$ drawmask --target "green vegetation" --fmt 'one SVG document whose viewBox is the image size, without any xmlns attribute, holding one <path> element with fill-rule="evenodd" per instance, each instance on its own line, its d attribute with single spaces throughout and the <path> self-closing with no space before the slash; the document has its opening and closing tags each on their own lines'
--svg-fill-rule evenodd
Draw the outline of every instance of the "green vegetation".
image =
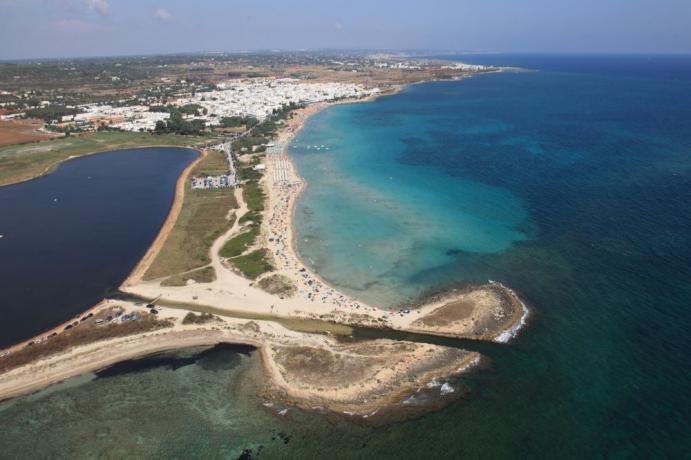
<svg viewBox="0 0 691 460">
<path fill-rule="evenodd" d="M 198 283 L 210 283 L 216 279 L 216 274 L 213 267 L 209 266 L 186 273 L 174 275 L 160 282 L 162 286 L 185 286 L 190 279 Z"/>
<path fill-rule="evenodd" d="M 253 223 L 251 229 L 229 240 L 220 251 L 220 255 L 227 258 L 236 268 L 248 278 L 255 279 L 260 275 L 273 269 L 267 258 L 269 252 L 265 249 L 260 249 L 244 254 L 255 242 L 260 232 L 260 227 L 265 206 L 266 196 L 259 180 L 263 175 L 252 168 L 260 160 L 256 159 L 249 165 L 238 168 L 238 177 L 245 182 L 243 186 L 243 198 L 249 210 L 238 220 L 240 224 Z"/>
<path fill-rule="evenodd" d="M 229 258 L 238 256 L 244 253 L 255 241 L 260 232 L 260 228 L 258 225 L 254 225 L 250 230 L 240 234 L 227 241 L 219 253 L 223 257 Z"/>
<path fill-rule="evenodd" d="M 244 255 L 230 259 L 234 266 L 245 276 L 251 279 L 255 279 L 262 274 L 273 270 L 274 268 L 268 260 L 268 250 L 264 248 L 261 248 Z"/>
<path fill-rule="evenodd" d="M 76 157 L 94 153 L 126 148 L 143 147 L 157 145 L 184 146 L 198 146 L 209 142 L 213 137 L 190 138 L 171 135 L 156 136 L 146 133 L 140 133 L 109 131 L 100 132 L 43 141 L 34 143 L 9 146 L 0 148 L 0 186 L 6 185 L 31 179 L 50 172 L 60 163 L 70 157 Z"/>
<path fill-rule="evenodd" d="M 184 114 L 193 115 L 198 115 L 202 114 L 204 110 L 202 106 L 198 104 L 187 104 L 185 105 L 171 110 L 171 113 L 178 111 Z"/>
<path fill-rule="evenodd" d="M 170 111 L 170 105 L 166 106 L 162 105 L 151 105 L 153 106 L 149 106 L 149 111 L 152 112 L 165 113 L 169 113 Z"/>
<path fill-rule="evenodd" d="M 271 294 L 287 297 L 292 297 L 297 292 L 297 288 L 290 279 L 283 275 L 278 274 L 274 274 L 263 278 L 257 283 L 258 287 Z"/>
<path fill-rule="evenodd" d="M 68 108 L 62 105 L 49 105 L 44 107 L 27 110 L 25 115 L 29 118 L 38 118 L 42 119 L 46 122 L 50 122 L 54 120 L 60 121 L 63 116 L 79 114 L 79 110 L 75 108 Z"/>
<path fill-rule="evenodd" d="M 252 166 L 238 168 L 238 177 L 246 182 L 243 187 L 243 198 L 248 207 L 248 211 L 239 219 L 239 223 L 243 224 L 251 222 L 258 226 L 262 221 L 262 212 L 264 209 L 264 204 L 266 197 L 258 181 L 262 177 L 261 173 L 252 169 Z"/>
<path fill-rule="evenodd" d="M 265 146 L 270 140 L 276 136 L 279 128 L 279 124 L 291 116 L 292 111 L 304 106 L 292 103 L 284 105 L 279 109 L 275 110 L 272 115 L 259 124 L 255 119 L 253 123 L 248 123 L 247 118 L 243 119 L 239 117 L 228 117 L 221 120 L 223 127 L 236 127 L 244 124 L 247 128 L 251 128 L 251 135 L 244 136 L 234 141 L 233 146 L 234 151 L 239 152 L 261 152 L 266 150 Z"/>
<path fill-rule="evenodd" d="M 261 212 L 251 212 L 251 211 L 246 213 L 237 221 L 241 224 L 254 223 L 255 225 L 259 225 L 261 224 L 263 219 L 261 218 L 263 217 Z"/>
<path fill-rule="evenodd" d="M 238 179 L 241 181 L 257 181 L 262 177 L 262 173 L 252 168 L 260 162 L 258 160 L 254 162 L 247 166 L 243 166 L 239 163 L 237 170 Z"/>
<path fill-rule="evenodd" d="M 277 123 L 273 121 L 267 120 L 254 128 L 252 132 L 253 135 L 259 138 L 272 138 L 276 136 L 279 127 Z"/>
<path fill-rule="evenodd" d="M 173 228 L 156 258 L 144 276 L 145 280 L 157 279 L 190 271 L 210 263 L 209 250 L 214 241 L 234 224 L 234 215 L 229 216 L 229 212 L 238 207 L 233 189 L 192 190 L 190 180 L 185 185 L 185 196 L 181 211 Z M 227 163 L 224 155 L 217 151 L 211 151 L 193 168 L 191 176 L 206 174 L 216 175 L 227 171 Z"/>
<path fill-rule="evenodd" d="M 204 312 L 200 314 L 196 314 L 193 312 L 188 312 L 181 322 L 185 325 L 194 324 L 204 324 L 209 322 L 219 320 L 216 316 L 210 313 Z"/>
<path fill-rule="evenodd" d="M 255 126 L 259 121 L 255 118 L 250 116 L 244 117 L 236 116 L 231 117 L 225 117 L 221 118 L 220 122 L 222 127 L 226 128 L 237 127 L 243 126 L 247 128 L 251 128 Z"/>
<path fill-rule="evenodd" d="M 246 149 L 246 151 L 251 152 L 257 148 L 269 142 L 269 139 L 264 137 L 258 136 L 244 136 L 234 141 L 233 146 L 234 151 L 242 151 L 242 149 Z"/>
<path fill-rule="evenodd" d="M 162 134 L 171 133 L 183 135 L 201 135 L 205 128 L 205 121 L 196 119 L 189 121 L 183 119 L 183 112 L 179 110 L 171 112 L 170 118 L 166 121 L 161 120 L 157 121 L 154 131 L 155 134 Z"/>
<path fill-rule="evenodd" d="M 264 210 L 264 204 L 266 196 L 260 184 L 256 181 L 252 181 L 247 183 L 243 186 L 243 198 L 247 205 L 249 212 L 260 212 Z"/>
<path fill-rule="evenodd" d="M 290 117 L 292 111 L 305 107 L 305 104 L 289 103 L 291 104 L 285 104 L 279 109 L 275 109 L 270 119 L 271 121 L 284 120 Z"/>
</svg>

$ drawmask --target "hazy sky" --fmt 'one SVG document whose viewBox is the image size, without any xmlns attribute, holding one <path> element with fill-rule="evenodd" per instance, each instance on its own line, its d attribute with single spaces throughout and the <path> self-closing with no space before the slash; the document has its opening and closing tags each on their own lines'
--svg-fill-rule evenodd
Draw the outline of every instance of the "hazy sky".
<svg viewBox="0 0 691 460">
<path fill-rule="evenodd" d="M 164 53 L 194 51 L 228 51 L 262 49 L 346 48 L 355 49 L 431 49 L 524 52 L 691 52 L 691 0 L 301 0 L 0 0 L 0 59 L 42 57 Z"/>
</svg>

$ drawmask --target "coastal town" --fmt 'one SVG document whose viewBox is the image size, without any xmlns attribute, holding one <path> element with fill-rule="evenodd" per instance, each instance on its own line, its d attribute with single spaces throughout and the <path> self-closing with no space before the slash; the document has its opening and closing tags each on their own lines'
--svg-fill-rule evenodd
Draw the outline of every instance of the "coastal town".
<svg viewBox="0 0 691 460">
<path fill-rule="evenodd" d="M 345 397 L 341 392 L 331 393 L 309 383 L 283 359 L 294 353 L 298 342 L 315 344 L 308 354 L 348 355 L 358 367 L 369 361 L 363 351 L 372 345 L 399 355 L 401 368 L 382 379 L 391 382 L 406 374 L 416 383 L 406 387 L 406 394 L 438 380 L 466 371 L 481 362 L 479 353 L 433 345 L 413 346 L 404 341 L 375 340 L 358 347 L 343 347 L 329 339 L 315 339 L 307 332 L 287 334 L 278 323 L 295 320 L 313 322 L 312 328 L 338 331 L 347 335 L 350 328 L 397 331 L 461 339 L 507 342 L 523 327 L 529 310 L 514 292 L 501 284 L 490 283 L 427 299 L 417 308 L 372 306 L 333 287 L 302 261 L 294 248 L 293 209 L 305 185 L 289 154 L 289 145 L 311 116 L 336 104 L 360 103 L 394 93 L 403 87 L 339 81 L 306 81 L 294 78 L 260 78 L 221 80 L 199 92 L 192 83 L 181 81 L 174 95 L 131 104 L 93 103 L 64 107 L 74 112 L 47 123 L 61 129 L 99 130 L 122 132 L 147 132 L 149 136 L 214 134 L 200 146 L 198 159 L 180 176 L 172 211 L 150 249 L 119 289 L 122 299 L 106 298 L 94 308 L 46 332 L 0 352 L 0 366 L 9 369 L 9 379 L 0 376 L 0 396 L 21 394 L 36 384 L 25 384 L 27 368 L 45 374 L 46 382 L 56 378 L 49 367 L 32 365 L 32 359 L 45 353 L 60 360 L 65 347 L 96 350 L 109 341 L 139 343 L 130 353 L 141 353 L 180 344 L 179 337 L 187 343 L 205 344 L 229 341 L 251 344 L 261 349 L 270 374 L 269 386 L 282 388 L 270 397 L 302 408 L 317 404 L 366 418 L 386 406 L 402 404 L 396 389 L 352 381 Z M 383 72 L 418 72 L 428 64 L 399 61 L 372 65 Z M 488 70 L 484 66 L 436 65 L 439 70 L 451 70 L 463 77 Z M 308 150 L 329 152 L 330 145 L 307 145 Z M 435 355 L 434 366 L 425 365 L 426 353 Z M 215 312 L 201 321 L 193 315 L 210 311 Z M 471 305 L 471 317 L 462 309 L 457 305 Z M 376 365 L 366 372 L 381 375 Z M 222 324 L 223 334 L 214 333 Z"/>
<path fill-rule="evenodd" d="M 113 59 L 104 60 L 97 73 L 92 68 L 82 69 L 79 62 L 38 63 L 21 66 L 0 66 L 0 146 L 3 124 L 19 123 L 18 127 L 26 127 L 31 120 L 43 120 L 43 127 L 34 128 L 35 140 L 49 135 L 111 130 L 127 132 L 161 132 L 174 116 L 194 126 L 193 132 L 227 128 L 230 120 L 248 118 L 261 122 L 283 107 L 375 96 L 404 84 L 433 79 L 455 79 L 478 73 L 497 71 L 495 67 L 457 63 L 448 63 L 383 54 L 326 57 L 306 53 L 288 61 L 275 61 L 273 55 L 227 55 L 191 56 L 181 65 L 178 60 L 141 61 L 134 64 Z M 40 76 L 40 82 L 48 79 L 59 82 L 60 88 L 46 90 L 37 82 L 35 73 L 39 69 L 50 73 Z M 139 81 L 142 66 L 159 77 Z M 103 96 L 88 95 L 96 90 Z"/>
<path fill-rule="evenodd" d="M 168 103 L 175 107 L 192 106 L 196 108 L 195 112 L 184 117 L 188 121 L 198 120 L 208 127 L 220 127 L 224 117 L 252 117 L 261 122 L 275 111 L 288 104 L 305 104 L 349 98 L 358 98 L 376 94 L 379 88 L 366 89 L 360 85 L 335 83 L 305 83 L 292 79 L 260 79 L 248 81 L 241 80 L 219 83 L 215 90 L 191 95 L 184 95 Z M 158 123 L 170 119 L 170 113 L 151 111 L 150 106 L 140 105 L 117 107 L 106 105 L 85 105 L 76 107 L 81 112 L 72 116 L 64 116 L 56 126 L 63 128 L 69 126 L 104 126 L 125 131 L 153 131 Z"/>
<path fill-rule="evenodd" d="M 691 458 L 691 0 L 546 1 L 280 0 L 0 0 L 0 460 L 293 460 L 607 460 Z"/>
<path fill-rule="evenodd" d="M 278 79 L 266 78 L 262 79 L 228 81 L 220 83 L 212 91 L 198 92 L 191 86 L 174 99 L 167 99 L 167 104 L 176 107 L 195 107 L 194 113 L 185 114 L 184 119 L 188 121 L 198 120 L 208 127 L 217 127 L 222 125 L 222 120 L 227 117 L 251 117 L 261 122 L 277 110 L 288 104 L 305 104 L 349 98 L 357 98 L 375 95 L 381 90 L 377 88 L 367 89 L 361 85 L 344 83 L 307 83 L 294 79 Z M 74 115 L 62 115 L 59 120 L 54 120 L 48 125 L 60 129 L 71 128 L 81 130 L 108 128 L 126 131 L 153 131 L 157 123 L 166 121 L 171 117 L 169 112 L 156 110 L 156 106 L 146 105 L 143 98 L 138 105 L 116 106 L 105 104 L 86 104 L 75 106 L 65 106 L 66 109 L 76 111 Z M 20 118 L 25 116 L 27 112 L 17 112 L 0 116 L 4 120 Z M 46 107 L 51 104 L 47 101 L 42 101 L 39 107 Z"/>
</svg>

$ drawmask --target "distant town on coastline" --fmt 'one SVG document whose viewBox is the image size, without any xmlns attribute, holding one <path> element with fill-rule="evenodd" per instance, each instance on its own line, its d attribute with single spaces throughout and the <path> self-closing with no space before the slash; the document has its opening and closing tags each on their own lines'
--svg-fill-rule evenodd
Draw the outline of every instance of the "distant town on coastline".
<svg viewBox="0 0 691 460">
<path fill-rule="evenodd" d="M 198 135 L 209 129 L 231 129 L 250 120 L 262 121 L 288 106 L 376 95 L 394 85 L 431 78 L 443 79 L 456 78 L 464 74 L 494 70 L 486 66 L 413 59 L 398 55 L 358 54 L 353 55 L 296 53 L 287 55 L 274 53 L 246 55 L 220 53 L 182 56 L 146 56 L 134 58 L 74 59 L 0 63 L 0 121 L 42 119 L 44 131 L 69 134 L 99 130 L 188 134 Z"/>
</svg>

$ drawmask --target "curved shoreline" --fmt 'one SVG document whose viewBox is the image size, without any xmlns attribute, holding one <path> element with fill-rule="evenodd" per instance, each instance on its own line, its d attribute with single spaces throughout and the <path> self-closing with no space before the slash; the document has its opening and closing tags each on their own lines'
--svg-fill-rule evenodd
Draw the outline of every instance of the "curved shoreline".
<svg viewBox="0 0 691 460">
<path fill-rule="evenodd" d="M 184 202 L 186 180 L 193 167 L 204 158 L 205 152 L 201 150 L 199 157 L 184 169 L 177 180 L 175 196 L 168 215 L 157 235 L 145 254 L 122 284 L 122 288 L 149 286 L 151 292 L 145 291 L 145 293 L 152 294 L 156 292 L 168 292 L 177 295 L 184 290 L 172 288 L 166 290 L 151 283 L 142 283 L 142 276 L 158 254 L 173 228 Z M 111 355 L 108 345 L 111 341 L 96 342 L 104 346 L 99 349 L 105 356 L 76 364 L 73 368 L 54 375 L 52 379 L 48 378 L 43 378 L 38 381 L 20 388 L 16 391 L 27 392 L 21 388 L 40 388 L 55 382 L 99 368 L 106 367 L 117 362 L 144 356 L 161 351 L 200 345 L 211 345 L 224 342 L 212 340 L 208 337 L 196 339 L 195 345 L 188 345 L 183 334 L 182 338 L 175 338 L 171 336 L 169 341 L 164 345 L 153 343 L 140 346 L 131 350 L 126 354 L 119 354 Z M 346 296 L 349 300 L 365 307 L 357 313 L 354 309 L 348 309 L 353 305 L 346 305 L 339 309 L 331 305 L 332 310 L 325 310 L 326 303 L 309 305 L 304 298 L 298 310 L 295 305 L 281 313 L 279 308 L 274 313 L 274 306 L 271 304 L 271 315 L 289 318 L 318 318 L 322 320 L 345 324 L 365 324 L 369 322 L 370 327 L 375 316 L 365 311 L 372 310 L 376 314 L 388 313 L 381 309 L 369 307 L 353 298 Z M 335 104 L 368 102 L 365 99 L 356 101 L 340 101 L 336 103 L 327 103 L 317 107 L 312 107 L 312 111 L 306 115 L 292 132 L 284 132 L 279 135 L 279 141 L 284 143 L 282 153 L 286 156 L 293 174 L 298 177 L 299 185 L 296 193 L 292 194 L 288 218 L 288 231 L 290 235 L 289 250 L 298 261 L 302 267 L 307 267 L 300 258 L 297 250 L 296 239 L 296 233 L 294 229 L 294 215 L 298 198 L 307 185 L 306 181 L 298 174 L 297 169 L 288 152 L 289 144 L 299 132 L 311 116 Z M 495 340 L 508 332 L 509 339 L 515 336 L 518 330 L 522 328 L 527 311 L 524 303 L 520 302 L 524 309 L 522 314 L 494 338 L 479 337 L 480 340 Z M 403 322 L 397 317 L 393 318 L 394 322 L 390 317 L 376 326 L 382 328 L 389 328 L 402 331 L 413 330 L 408 317 Z M 265 337 L 249 342 L 238 338 L 227 342 L 253 345 L 260 349 L 264 360 L 268 360 L 266 347 L 269 347 L 272 339 Z M 339 405 L 343 403 L 334 402 L 333 405 L 341 412 L 348 412 L 359 413 L 364 416 L 366 414 L 355 407 Z M 438 369 L 428 372 L 435 377 L 448 376 L 451 371 L 441 364 Z M 318 280 L 326 287 L 338 293 L 339 291 L 332 287 L 311 270 L 307 268 L 311 276 Z M 394 394 L 401 394 L 410 389 L 404 382 L 398 382 L 399 387 L 395 389 Z M 47 360 L 60 358 L 68 360 L 74 352 L 74 348 L 72 351 L 55 356 L 49 356 Z M 458 368 L 464 370 L 476 365 L 480 359 L 473 359 Z M 14 371 L 0 375 L 0 399 L 4 399 L 2 388 L 6 376 Z M 273 190 L 269 190 L 269 203 L 273 204 L 273 200 L 277 198 Z M 245 310 L 256 313 L 252 306 L 244 302 L 238 305 L 245 305 Z M 423 332 L 441 336 L 446 335 L 437 331 L 421 330 Z M 203 284 L 200 290 L 212 291 L 208 283 L 205 287 Z M 514 292 L 500 284 L 500 287 L 515 296 Z M 365 405 L 356 405 L 367 408 L 367 413 L 371 413 L 372 407 Z M 303 334 L 302 339 L 311 339 L 311 334 Z M 232 309 L 233 305 L 226 302 L 221 304 Z M 449 334 L 453 337 L 473 338 L 465 336 Z M 145 335 L 138 338 L 144 340 L 151 336 Z M 199 303 L 205 303 L 201 293 Z M 142 288 L 138 291 L 132 290 L 142 296 Z M 272 299 L 278 303 L 277 297 L 266 297 Z M 301 405 L 295 399 L 292 404 Z M 262 308 L 268 311 L 268 304 Z M 386 96 L 391 94 L 383 94 L 376 97 Z M 171 297 L 170 301 L 175 301 L 175 297 Z M 265 302 L 264 298 L 260 298 L 260 302 Z M 34 364 L 39 364 L 44 360 L 40 360 Z M 242 286 L 249 284 L 243 281 Z M 44 333 L 36 337 L 48 335 Z M 180 310 L 181 315 L 186 310 Z M 378 341 L 387 339 L 374 339 Z M 267 213 L 272 212 L 267 208 Z M 325 342 L 320 342 L 323 347 Z M 394 94 L 402 88 L 398 88 Z M 375 412 L 380 408 L 374 408 Z M 87 349 L 91 345 L 86 345 Z M 268 188 L 271 189 L 271 183 Z M 292 400 L 297 398 L 288 398 Z"/>
<path fill-rule="evenodd" d="M 500 282 L 489 280 L 490 284 L 499 286 L 510 294 L 514 300 L 514 301 L 519 303 L 521 307 L 520 314 L 511 327 L 500 334 L 493 339 L 495 342 L 502 343 L 508 343 L 517 336 L 518 332 L 526 326 L 531 313 L 531 311 L 522 299 L 517 295 L 515 291 L 509 288 Z"/>
<path fill-rule="evenodd" d="M 126 150 L 136 150 L 152 148 L 161 148 L 182 149 L 199 150 L 199 148 L 192 146 L 188 146 L 168 144 L 154 144 L 150 145 L 144 145 L 128 147 L 127 146 L 121 147 L 110 148 L 103 150 L 97 150 L 81 154 L 71 155 L 52 163 L 39 173 L 30 177 L 15 179 L 5 183 L 0 183 L 0 187 L 11 186 L 39 179 L 53 173 L 60 165 L 68 161 L 100 154 L 115 152 Z M 39 145 L 42 142 L 50 142 L 50 140 L 38 142 Z M 16 144 L 20 146 L 31 144 Z M 14 145 L 4 147 L 14 147 Z"/>
<path fill-rule="evenodd" d="M 192 170 L 206 157 L 207 153 L 205 149 L 190 149 L 198 152 L 198 157 L 187 166 L 181 173 L 176 183 L 174 198 L 168 214 L 159 231 L 144 255 L 130 273 L 120 285 L 123 286 L 140 282 L 160 251 L 163 245 L 174 227 L 183 205 L 185 196 L 185 186 Z"/>
<path fill-rule="evenodd" d="M 432 294 L 415 303 L 411 308 L 425 314 L 418 320 L 408 323 L 406 327 L 398 329 L 423 334 L 430 334 L 453 338 L 502 343 L 510 343 L 526 325 L 531 314 L 531 310 L 516 292 L 500 282 L 489 280 L 487 284 L 481 285 L 468 285 L 458 289 L 450 289 Z M 468 295 L 484 290 L 496 290 L 506 297 L 506 301 L 513 305 L 511 318 L 504 325 L 503 329 L 497 333 L 489 334 L 479 334 L 472 336 L 467 333 L 460 334 L 456 331 L 431 330 L 427 328 L 416 325 L 420 320 L 433 315 L 444 307 Z"/>
<path fill-rule="evenodd" d="M 377 422 L 379 418 L 387 419 L 396 412 L 405 408 L 406 401 L 422 390 L 434 388 L 441 385 L 440 381 L 446 383 L 450 380 L 455 380 L 462 375 L 477 367 L 482 359 L 480 354 L 476 352 L 470 352 L 461 359 L 448 359 L 447 363 L 432 369 L 424 371 L 408 379 L 397 377 L 395 386 L 386 391 L 386 388 L 391 386 L 391 381 L 383 381 L 377 383 L 376 388 L 360 388 L 360 393 L 355 396 L 339 398 L 320 395 L 305 395 L 301 389 L 295 388 L 283 380 L 275 377 L 281 374 L 271 367 L 272 360 L 268 355 L 267 348 L 261 347 L 262 362 L 265 373 L 273 378 L 261 394 L 267 400 L 280 402 L 307 411 L 322 411 L 327 410 L 332 413 L 368 419 L 378 415 L 377 419 L 369 421 Z M 435 406 L 431 404 L 418 408 L 417 412 L 427 412 Z M 400 418 L 394 415 L 394 420 Z"/>
<path fill-rule="evenodd" d="M 73 155 L 56 163 L 39 176 L 9 184 L 0 185 L 0 187 L 15 185 L 40 179 L 53 172 L 58 167 L 64 163 L 89 156 L 110 153 L 115 153 L 127 150 L 145 150 L 151 148 L 164 148 L 190 150 L 198 152 L 198 157 L 183 170 L 177 180 L 173 200 L 167 215 L 156 236 L 142 257 L 120 285 L 121 286 L 140 279 L 151 264 L 174 225 L 181 210 L 184 199 L 184 185 L 191 171 L 206 154 L 206 150 L 197 148 L 169 145 L 157 145 L 106 150 L 89 153 L 82 155 Z M 25 346 L 30 343 L 43 339 L 53 333 L 60 332 L 68 325 L 101 308 L 106 300 L 102 298 L 100 302 L 50 328 L 5 348 L 0 348 L 0 352 L 12 352 Z"/>
<path fill-rule="evenodd" d="M 182 320 L 184 312 L 163 307 L 161 313 L 171 325 L 149 331 L 88 342 L 7 370 L 0 379 L 0 402 L 33 393 L 73 378 L 105 369 L 119 362 L 148 357 L 166 351 L 224 344 L 249 345 L 256 348 L 262 363 L 263 375 L 259 394 L 266 399 L 309 410 L 321 407 L 334 412 L 360 416 L 365 419 L 380 410 L 397 409 L 408 398 L 425 387 L 432 388 L 440 380 L 444 381 L 474 368 L 480 360 L 480 354 L 441 346 L 380 339 L 344 344 L 330 336 L 296 332 L 270 321 L 250 321 L 227 318 L 216 318 L 204 324 L 185 324 Z M 299 356 L 307 356 L 307 363 L 329 357 L 324 364 L 319 364 L 306 374 Z M 321 375 L 337 378 L 338 386 L 323 385 Z M 138 311 L 130 304 L 123 307 L 129 312 Z M 285 355 L 299 358 L 297 362 L 284 359 Z M 346 369 L 340 368 L 345 359 Z M 424 406 L 423 411 L 434 408 Z"/>
<path fill-rule="evenodd" d="M 126 341 L 100 342 L 105 346 L 96 349 L 79 363 L 70 354 L 57 356 L 65 360 L 70 359 L 69 369 L 62 369 L 59 365 L 63 360 L 57 359 L 52 363 L 50 356 L 46 361 L 52 364 L 45 364 L 54 368 L 53 372 L 47 371 L 42 375 L 35 370 L 31 382 L 12 385 L 11 381 L 0 380 L 0 402 L 40 391 L 58 383 L 92 372 L 100 371 L 120 362 L 146 357 L 161 352 L 200 346 L 215 345 L 221 343 L 233 343 L 241 345 L 256 345 L 245 340 L 234 342 L 228 339 L 220 339 L 201 335 L 188 338 L 177 336 L 161 342 L 155 342 L 148 340 L 136 347 L 126 348 Z M 118 346 L 118 353 L 109 353 L 110 347 L 106 348 L 105 345 Z M 2 376 L 12 376 L 10 371 Z M 41 360 L 36 363 L 41 365 Z"/>
<path fill-rule="evenodd" d="M 323 278 L 305 263 L 299 252 L 297 242 L 297 233 L 295 227 L 295 214 L 299 198 L 308 187 L 308 183 L 304 177 L 300 175 L 297 167 L 289 151 L 290 145 L 297 136 L 309 119 L 325 110 L 340 104 L 350 104 L 372 102 L 380 98 L 397 94 L 405 89 L 408 85 L 397 87 L 388 93 L 369 97 L 364 100 L 349 101 L 341 101 L 333 103 L 321 103 L 303 110 L 310 110 L 299 122 L 298 127 L 285 134 L 283 139 L 279 138 L 281 143 L 285 142 L 281 152 L 290 164 L 294 175 L 299 183 L 298 189 L 292 196 L 288 213 L 289 217 L 290 247 L 293 256 L 309 271 L 311 276 L 318 280 L 328 287 L 332 287 L 337 290 L 331 283 Z M 446 333 L 434 332 L 433 334 L 455 338 L 462 338 L 487 341 L 488 340 L 500 343 L 506 343 L 515 338 L 520 330 L 525 326 L 530 310 L 515 292 L 503 284 L 489 279 L 488 285 L 494 286 L 503 291 L 517 304 L 521 307 L 512 317 L 511 323 L 502 332 L 490 336 L 470 337 L 453 333 Z M 402 325 L 388 324 L 391 329 L 403 331 L 413 331 L 423 333 L 430 333 L 430 330 L 412 328 L 409 324 Z M 435 303 L 431 298 L 418 303 L 420 307 L 429 309 Z M 437 296 L 438 297 L 453 297 L 455 289 Z M 470 285 L 464 289 L 470 289 L 474 287 Z M 411 83 L 420 84 L 429 82 Z"/>
</svg>

